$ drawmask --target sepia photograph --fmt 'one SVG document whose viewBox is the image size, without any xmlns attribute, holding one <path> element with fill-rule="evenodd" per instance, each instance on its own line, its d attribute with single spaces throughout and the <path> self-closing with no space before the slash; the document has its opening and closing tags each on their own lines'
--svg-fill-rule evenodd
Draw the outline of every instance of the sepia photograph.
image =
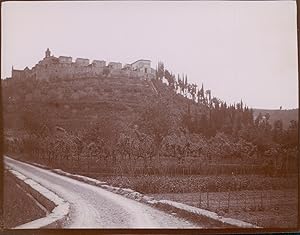
<svg viewBox="0 0 300 235">
<path fill-rule="evenodd" d="M 297 2 L 292 1 L 7 1 L 1 3 L 1 101 L 2 199 L 1 232 L 21 234 L 26 231 L 45 232 L 55 230 L 62 232 L 89 229 L 105 231 L 116 229 L 122 233 L 149 233 L 154 231 L 227 232 L 297 231 L 299 227 L 299 125 L 297 13 Z"/>
</svg>

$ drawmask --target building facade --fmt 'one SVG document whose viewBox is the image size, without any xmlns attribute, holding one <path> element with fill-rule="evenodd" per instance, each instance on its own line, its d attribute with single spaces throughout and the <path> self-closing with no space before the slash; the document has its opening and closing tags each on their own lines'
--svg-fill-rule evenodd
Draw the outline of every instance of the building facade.
<svg viewBox="0 0 300 235">
<path fill-rule="evenodd" d="M 152 61 L 148 60 L 140 59 L 142 60 L 138 60 L 132 63 L 131 66 L 134 72 L 135 71 L 147 73 L 151 73 L 151 62 Z"/>
</svg>

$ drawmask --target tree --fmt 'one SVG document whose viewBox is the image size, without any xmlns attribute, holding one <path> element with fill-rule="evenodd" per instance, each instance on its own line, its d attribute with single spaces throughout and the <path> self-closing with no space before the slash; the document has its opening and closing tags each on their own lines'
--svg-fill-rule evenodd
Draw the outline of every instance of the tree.
<svg viewBox="0 0 300 235">
<path fill-rule="evenodd" d="M 269 121 L 270 115 L 269 113 L 266 113 L 265 116 L 267 123 Z"/>
<path fill-rule="evenodd" d="M 255 124 L 257 127 L 260 123 L 262 119 L 262 115 L 260 112 L 259 114 L 256 118 L 255 120 Z"/>
<path fill-rule="evenodd" d="M 165 77 L 168 82 L 168 84 L 173 90 L 175 87 L 175 79 L 173 75 L 166 69 L 165 72 Z"/>
<path fill-rule="evenodd" d="M 113 153 L 115 149 L 120 133 L 120 127 L 119 123 L 116 119 L 113 114 L 108 112 L 100 118 L 95 121 L 91 124 L 89 128 L 83 130 L 82 134 L 82 138 L 85 146 L 91 146 L 86 148 L 86 154 L 88 158 L 89 157 L 93 159 L 101 164 L 105 161 L 106 165 L 110 160 L 115 163 L 115 157 Z"/>
<path fill-rule="evenodd" d="M 298 146 L 299 142 L 298 135 L 298 121 L 294 120 L 292 120 L 291 119 L 290 124 L 287 130 L 286 145 L 289 147 L 294 147 Z"/>
<path fill-rule="evenodd" d="M 163 79 L 165 72 L 164 66 L 163 62 L 158 62 L 157 76 L 161 81 Z"/>
<path fill-rule="evenodd" d="M 180 82 L 181 84 L 180 76 L 181 75 L 177 74 L 177 78 L 176 87 L 176 91 L 177 91 L 179 87 L 180 89 Z"/>
<path fill-rule="evenodd" d="M 200 102 L 204 103 L 204 99 L 205 99 L 204 95 L 204 91 L 203 82 L 201 88 L 199 91 L 199 95 L 198 95 Z"/>
<path fill-rule="evenodd" d="M 207 102 L 205 103 L 211 104 L 211 100 L 212 102 L 211 97 L 211 90 L 206 90 L 205 95 L 206 93 L 206 98 Z"/>
<path fill-rule="evenodd" d="M 275 122 L 274 120 L 273 129 L 273 139 L 275 142 L 280 143 L 282 141 L 283 135 L 283 124 L 282 120 L 276 120 Z"/>
<path fill-rule="evenodd" d="M 134 152 L 133 154 L 138 158 L 144 159 L 143 160 L 144 164 L 144 168 L 145 168 L 150 165 L 151 165 L 153 157 L 154 157 L 155 149 L 153 138 L 152 139 L 149 135 L 142 133 L 137 129 L 134 130 L 135 134 L 133 142 L 133 146 L 132 149 Z"/>
<path fill-rule="evenodd" d="M 154 140 L 155 145 L 156 149 L 156 153 L 161 147 L 161 143 L 164 137 L 170 132 L 172 124 L 172 117 L 170 109 L 168 105 L 160 100 L 154 100 L 153 101 L 148 103 L 141 114 L 139 119 L 137 122 L 138 127 L 141 131 L 142 132 L 150 135 Z"/>
</svg>

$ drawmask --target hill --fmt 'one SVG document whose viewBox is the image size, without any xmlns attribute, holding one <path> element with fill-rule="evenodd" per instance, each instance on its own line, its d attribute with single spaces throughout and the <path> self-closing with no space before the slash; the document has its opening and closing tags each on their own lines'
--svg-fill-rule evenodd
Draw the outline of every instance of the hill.
<svg viewBox="0 0 300 235">
<path fill-rule="evenodd" d="M 107 117 L 125 125 L 131 125 L 137 120 L 139 115 L 149 104 L 157 102 L 161 100 L 168 104 L 172 114 L 172 119 L 178 123 L 189 108 L 192 113 L 208 114 L 208 107 L 198 104 L 182 95 L 176 93 L 165 84 L 160 81 L 122 76 L 100 76 L 91 78 L 63 79 L 40 80 L 30 79 L 17 80 L 9 79 L 2 81 L 3 104 L 4 118 L 4 130 L 10 130 L 23 129 L 26 120 L 25 115 L 37 115 L 36 119 L 43 119 L 46 117 L 54 125 L 63 127 L 68 131 L 80 131 L 85 129 L 98 120 Z"/>
<path fill-rule="evenodd" d="M 269 113 L 270 115 L 270 122 L 273 126 L 274 121 L 278 120 L 282 120 L 284 129 L 287 129 L 289 125 L 291 120 L 298 120 L 298 114 L 299 110 L 298 109 L 282 110 L 278 110 L 260 109 L 253 109 L 254 113 L 254 117 L 258 116 L 259 114 L 260 113 L 264 115 L 264 114 Z"/>
<path fill-rule="evenodd" d="M 263 119 L 254 122 L 252 109 L 240 103 L 229 105 L 201 89 L 197 91 L 194 84 L 189 84 L 181 80 L 175 81 L 174 76 L 164 71 L 168 83 L 163 82 L 162 78 L 150 79 L 131 78 L 124 76 L 106 76 L 64 79 L 38 80 L 34 79 L 4 80 L 2 88 L 3 94 L 4 128 L 6 139 L 6 151 L 13 151 L 26 153 L 37 161 L 55 167 L 63 162 L 66 168 L 74 168 L 99 171 L 100 167 L 105 172 L 109 173 L 120 170 L 132 173 L 141 166 L 146 170 L 152 166 L 157 170 L 177 172 L 178 168 L 187 170 L 191 173 L 202 172 L 200 164 L 239 164 L 239 173 L 244 171 L 243 165 L 248 164 L 250 171 L 257 171 L 250 166 L 254 164 L 264 167 L 270 154 L 276 154 L 279 158 L 283 158 L 288 150 L 293 161 L 297 144 L 297 123 L 293 123 L 293 128 L 286 131 L 279 126 L 273 128 Z M 222 165 L 213 168 L 221 172 Z M 155 161 L 160 161 L 159 168 Z M 198 164 L 191 165 L 194 160 Z"/>
<path fill-rule="evenodd" d="M 44 81 L 38 80 L 32 81 L 28 79 L 21 81 L 8 80 L 3 82 L 4 123 L 6 129 L 14 128 L 16 123 L 22 129 L 22 125 L 24 112 L 33 111 L 43 113 L 57 125 L 61 126 L 69 130 L 83 129 L 104 114 L 111 113 L 117 118 L 130 119 L 130 116 L 138 111 L 149 99 L 155 95 L 153 88 L 148 81 L 136 78 L 116 77 L 108 78 L 104 77 L 98 78 L 89 78 L 69 80 L 60 80 Z"/>
</svg>

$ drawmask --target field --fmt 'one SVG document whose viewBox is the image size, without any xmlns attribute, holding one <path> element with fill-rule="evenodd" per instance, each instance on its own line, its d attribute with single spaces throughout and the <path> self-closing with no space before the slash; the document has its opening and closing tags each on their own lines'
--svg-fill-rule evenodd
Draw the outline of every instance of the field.
<svg viewBox="0 0 300 235">
<path fill-rule="evenodd" d="M 179 175 L 175 176 L 159 175 L 146 175 L 132 176 L 128 175 L 118 176 L 104 176 L 100 174 L 76 172 L 80 174 L 105 181 L 114 186 L 129 188 L 145 193 L 182 193 L 205 192 L 211 192 L 226 191 L 228 190 L 233 191 L 256 190 L 272 190 L 295 189 L 297 188 L 297 176 L 283 177 L 267 177 L 259 175 L 239 175 L 235 176 L 219 175 L 218 176 L 214 175 L 205 176 L 201 175 Z"/>
<path fill-rule="evenodd" d="M 242 220 L 264 227 L 271 228 L 291 228 L 297 226 L 298 190 L 297 192 L 298 179 L 296 174 L 289 174 L 284 177 L 273 174 L 269 175 L 261 174 L 245 174 L 245 172 L 239 172 L 239 174 L 217 174 L 213 171 L 206 174 L 196 174 L 192 175 L 186 174 L 167 174 L 167 172 L 159 174 L 153 172 L 148 174 L 124 174 L 120 175 L 115 172 L 115 174 L 108 174 L 100 170 L 88 172 L 76 169 L 63 169 L 76 174 L 85 175 L 106 182 L 110 185 L 126 188 L 129 188 L 158 199 L 168 199 L 217 212 L 219 215 Z"/>
<path fill-rule="evenodd" d="M 298 194 L 297 190 L 275 190 L 253 191 L 245 191 L 217 192 L 201 193 L 201 207 L 200 204 L 200 193 L 183 193 L 149 194 L 148 195 L 153 197 L 158 200 L 161 199 L 171 200 L 213 211 L 223 216 L 238 219 L 255 224 L 259 226 L 271 228 L 278 228 L 297 227 L 298 210 Z M 228 201 L 229 195 L 230 193 L 230 201 Z"/>
<path fill-rule="evenodd" d="M 20 186 L 18 186 L 14 180 L 12 175 L 6 171 L 4 174 L 4 187 L 5 189 L 3 193 L 4 198 L 3 203 L 3 208 L 4 228 L 12 228 L 17 226 L 34 220 L 45 216 L 45 212 L 39 207 L 37 205 Z"/>
<path fill-rule="evenodd" d="M 73 171 L 73 173 L 84 175 L 106 182 L 110 185 L 126 188 L 130 188 L 159 200 L 164 199 L 175 201 L 216 212 L 220 215 L 227 217 L 239 219 L 248 222 L 267 228 L 292 228 L 297 226 L 298 210 L 298 180 L 297 176 L 291 174 L 285 177 L 246 174 L 232 175 L 168 175 L 164 174 L 158 175 L 125 175 L 110 175 L 99 173 L 77 171 Z M 8 186 L 8 194 L 11 192 Z M 10 218 L 14 215 L 5 217 Z"/>
<path fill-rule="evenodd" d="M 298 201 L 297 180 L 297 176 L 283 177 L 266 177 L 258 175 L 242 175 L 233 177 L 225 176 L 203 176 L 199 175 L 185 176 L 114 176 L 104 176 L 92 174 L 85 174 L 104 181 L 115 186 L 130 188 L 158 199 L 166 199 L 175 201 L 216 212 L 220 215 L 245 221 L 264 227 L 273 228 L 291 228 L 297 226 L 298 210 Z"/>
</svg>

